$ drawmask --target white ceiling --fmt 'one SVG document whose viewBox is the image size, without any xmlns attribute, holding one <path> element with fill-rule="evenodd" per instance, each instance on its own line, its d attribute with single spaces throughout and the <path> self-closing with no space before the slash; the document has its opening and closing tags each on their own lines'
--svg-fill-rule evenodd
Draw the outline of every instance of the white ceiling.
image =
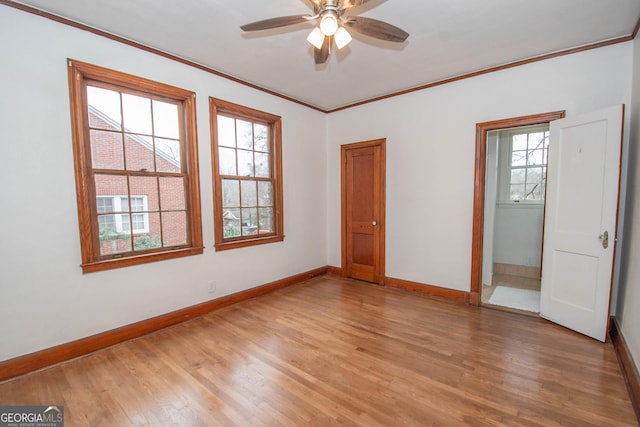
<svg viewBox="0 0 640 427">
<path fill-rule="evenodd" d="M 350 9 L 348 14 L 356 14 L 388 22 L 409 32 L 410 38 L 403 44 L 379 41 L 353 32 L 354 41 L 341 51 L 333 52 L 325 65 L 314 65 L 313 50 L 305 38 L 314 26 L 310 23 L 252 33 L 243 33 L 239 27 L 246 23 L 278 16 L 308 14 L 313 4 L 308 0 L 41 0 L 21 0 L 22 3 L 94 27 L 189 60 L 324 110 L 328 110 L 455 76 L 557 51 L 630 35 L 640 16 L 640 0 L 373 0 L 362 6 Z"/>
</svg>

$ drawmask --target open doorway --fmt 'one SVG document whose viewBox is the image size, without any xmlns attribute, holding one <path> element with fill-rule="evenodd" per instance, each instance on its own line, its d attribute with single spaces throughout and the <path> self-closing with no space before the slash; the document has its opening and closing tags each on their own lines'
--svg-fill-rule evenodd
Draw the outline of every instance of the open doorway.
<svg viewBox="0 0 640 427">
<path fill-rule="evenodd" d="M 610 236 L 617 236 L 617 213 L 619 194 L 622 131 L 625 106 L 618 105 L 564 119 L 563 111 L 477 124 L 472 251 L 470 304 L 482 305 L 483 248 L 485 229 L 485 194 L 487 190 L 487 155 L 488 139 L 491 131 L 550 123 L 549 157 L 545 209 L 540 316 L 544 318 L 598 340 L 606 341 L 615 250 L 615 245 L 610 245 Z"/>
<path fill-rule="evenodd" d="M 549 123 L 492 130 L 486 134 L 486 157 L 482 278 L 481 303 L 540 313 L 540 286 L 545 187 L 549 139 Z"/>
<path fill-rule="evenodd" d="M 476 157 L 471 285 L 471 303 L 478 305 L 483 303 L 536 312 L 540 309 L 531 304 L 523 307 L 515 301 L 522 298 L 539 303 L 541 257 L 542 253 L 542 237 L 544 210 L 544 186 L 546 175 L 546 155 L 548 147 L 548 123 L 564 117 L 564 111 L 554 112 L 481 123 L 476 125 Z"/>
</svg>

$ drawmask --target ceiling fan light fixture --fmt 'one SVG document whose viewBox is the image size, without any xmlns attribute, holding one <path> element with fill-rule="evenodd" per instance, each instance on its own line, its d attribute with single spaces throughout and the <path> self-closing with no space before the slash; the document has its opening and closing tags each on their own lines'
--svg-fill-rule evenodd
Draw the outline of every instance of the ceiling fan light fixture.
<svg viewBox="0 0 640 427">
<path fill-rule="evenodd" d="M 344 47 L 348 44 L 349 44 L 352 39 L 352 37 L 348 31 L 343 27 L 339 27 L 334 36 L 334 38 L 336 45 L 338 49 L 342 49 Z"/>
<path fill-rule="evenodd" d="M 320 28 L 316 26 L 308 36 L 307 39 L 308 42 L 318 49 L 321 49 L 324 42 L 325 37 Z"/>
<path fill-rule="evenodd" d="M 320 22 L 320 28 L 322 32 L 325 36 L 332 36 L 335 34 L 339 27 L 337 14 L 331 10 L 327 10 L 323 15 Z"/>
<path fill-rule="evenodd" d="M 349 14 L 345 17 L 345 12 L 351 9 L 367 3 L 372 0 L 307 0 L 313 11 L 313 15 L 299 15 L 283 16 L 265 19 L 247 24 L 240 27 L 244 32 L 265 30 L 307 23 L 311 21 L 317 22 L 317 26 L 307 37 L 307 41 L 314 46 L 313 56 L 316 65 L 325 64 L 332 51 L 334 40 L 337 49 L 341 49 L 348 45 L 352 39 L 350 31 L 354 31 L 362 35 L 389 42 L 403 43 L 409 37 L 409 33 L 389 23 L 375 19 Z"/>
</svg>

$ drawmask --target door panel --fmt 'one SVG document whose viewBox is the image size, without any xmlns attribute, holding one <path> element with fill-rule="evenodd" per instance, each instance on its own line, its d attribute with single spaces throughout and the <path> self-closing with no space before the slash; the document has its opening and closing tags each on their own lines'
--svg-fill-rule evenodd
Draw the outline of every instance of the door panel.
<svg viewBox="0 0 640 427">
<path fill-rule="evenodd" d="M 601 341 L 605 341 L 609 316 L 609 306 L 615 245 L 603 245 L 605 231 L 614 238 L 616 234 L 623 107 L 618 106 L 576 117 L 567 118 L 551 122 L 544 239 L 544 246 L 541 291 L 541 316 Z"/>
<path fill-rule="evenodd" d="M 384 180 L 385 176 L 384 159 L 384 139 L 342 146 L 343 167 L 342 172 L 343 246 L 343 271 L 346 276 L 371 282 L 382 283 L 384 278 Z"/>
</svg>

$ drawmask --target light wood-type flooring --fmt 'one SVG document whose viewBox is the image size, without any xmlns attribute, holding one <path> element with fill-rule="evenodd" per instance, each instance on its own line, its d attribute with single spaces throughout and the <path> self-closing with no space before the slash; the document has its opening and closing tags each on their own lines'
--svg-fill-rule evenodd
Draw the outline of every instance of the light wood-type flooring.
<svg viewBox="0 0 640 427">
<path fill-rule="evenodd" d="M 435 300 L 423 296 L 327 275 L 248 301 L 243 302 L 181 324 L 42 371 L 0 383 L 0 405 L 64 405 L 66 426 L 308 426 L 354 425 L 367 426 L 460 426 L 637 426 L 637 422 L 612 345 L 600 343 L 543 320 L 517 314 Z"/>
</svg>

